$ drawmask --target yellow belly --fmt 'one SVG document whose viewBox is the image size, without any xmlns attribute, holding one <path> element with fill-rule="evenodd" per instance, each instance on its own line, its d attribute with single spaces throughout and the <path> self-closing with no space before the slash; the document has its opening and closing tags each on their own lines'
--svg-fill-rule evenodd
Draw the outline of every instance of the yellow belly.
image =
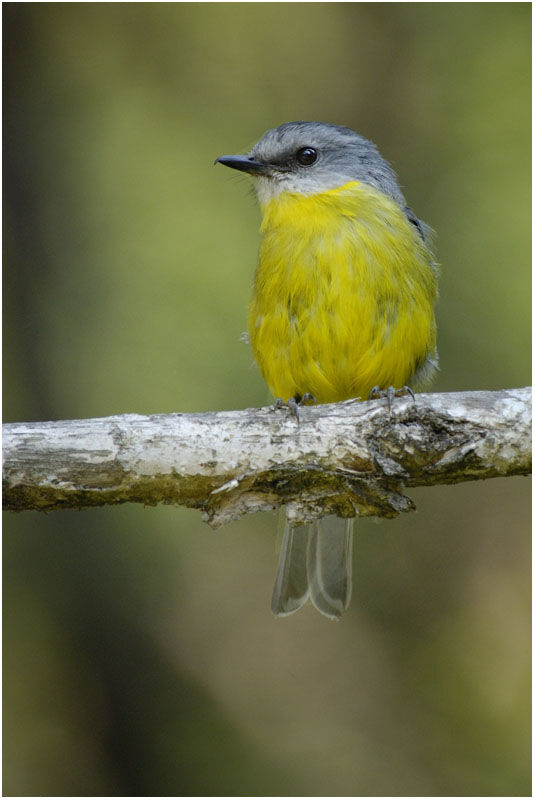
<svg viewBox="0 0 535 800">
<path fill-rule="evenodd" d="M 248 319 L 249 337 L 255 358 L 272 394 L 285 400 L 309 392 L 320 402 L 333 402 L 355 397 L 366 398 L 373 387 L 404 386 L 435 352 L 436 330 L 434 312 L 437 288 L 431 253 L 397 204 L 370 186 L 353 181 L 337 189 L 314 195 L 283 193 L 263 207 L 262 240 Z"/>
</svg>

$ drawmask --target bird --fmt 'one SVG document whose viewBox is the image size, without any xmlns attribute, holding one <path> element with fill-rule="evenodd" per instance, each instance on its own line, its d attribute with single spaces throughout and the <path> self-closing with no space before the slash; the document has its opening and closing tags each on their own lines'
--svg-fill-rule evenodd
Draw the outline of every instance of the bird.
<svg viewBox="0 0 535 800">
<path fill-rule="evenodd" d="M 435 310 L 438 293 L 438 266 L 435 260 L 431 229 L 408 207 L 392 166 L 382 157 L 374 143 L 345 126 L 313 121 L 294 121 L 269 129 L 245 155 L 221 155 L 215 162 L 251 175 L 262 215 L 259 255 L 248 312 L 248 339 L 260 371 L 278 405 L 287 404 L 298 417 L 301 403 L 328 403 L 386 395 L 390 405 L 395 394 L 411 392 L 429 383 L 438 367 Z M 338 620 L 349 606 L 352 588 L 352 547 L 354 518 L 342 519 L 331 515 L 304 525 L 287 519 L 272 600 L 272 611 L 277 617 L 292 614 L 308 601 L 327 618 Z"/>
</svg>

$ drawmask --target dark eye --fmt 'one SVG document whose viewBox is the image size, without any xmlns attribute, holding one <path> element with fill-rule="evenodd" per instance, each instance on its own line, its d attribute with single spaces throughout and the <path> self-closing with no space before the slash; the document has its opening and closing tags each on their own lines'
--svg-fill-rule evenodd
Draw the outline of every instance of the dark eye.
<svg viewBox="0 0 535 800">
<path fill-rule="evenodd" d="M 317 160 L 318 154 L 314 148 L 310 147 L 305 147 L 298 150 L 296 154 L 296 157 L 299 163 L 304 166 L 308 166 L 312 164 Z"/>
</svg>

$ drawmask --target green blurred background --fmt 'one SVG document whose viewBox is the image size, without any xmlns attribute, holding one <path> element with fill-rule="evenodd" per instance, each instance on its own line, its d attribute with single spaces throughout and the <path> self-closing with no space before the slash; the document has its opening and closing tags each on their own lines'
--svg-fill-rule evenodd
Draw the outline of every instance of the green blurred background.
<svg viewBox="0 0 535 800">
<path fill-rule="evenodd" d="M 496 389 L 530 383 L 530 4 L 177 4 L 4 4 L 4 420 L 11 421 L 263 406 L 269 397 L 246 344 L 240 342 L 257 251 L 259 216 L 247 178 L 211 164 L 222 153 L 243 152 L 269 128 L 297 118 L 346 124 L 373 140 L 395 167 L 413 210 L 436 229 L 442 276 L 438 315 L 441 368 L 435 390 Z M 4 795 L 515 795 L 530 794 L 530 583 L 529 480 L 516 478 L 412 492 L 419 511 L 402 519 L 359 524 L 353 603 L 342 623 L 333 625 L 309 608 L 285 620 L 271 617 L 270 598 L 276 567 L 276 515 L 252 516 L 215 533 L 192 510 L 127 506 L 74 513 L 4 515 Z"/>
</svg>

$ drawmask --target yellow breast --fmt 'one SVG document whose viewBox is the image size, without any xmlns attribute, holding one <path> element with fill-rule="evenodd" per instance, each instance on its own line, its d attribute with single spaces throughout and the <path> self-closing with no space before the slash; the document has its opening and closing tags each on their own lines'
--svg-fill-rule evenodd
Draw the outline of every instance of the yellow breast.
<svg viewBox="0 0 535 800">
<path fill-rule="evenodd" d="M 272 394 L 285 400 L 309 392 L 320 402 L 332 402 L 355 397 L 366 399 L 373 386 L 398 388 L 409 383 L 435 355 L 436 330 L 434 312 L 437 288 L 431 253 L 397 204 L 377 190 L 358 182 L 351 182 L 339 188 L 314 195 L 282 193 L 263 206 L 262 241 L 248 317 L 248 332 L 255 358 Z"/>
</svg>

